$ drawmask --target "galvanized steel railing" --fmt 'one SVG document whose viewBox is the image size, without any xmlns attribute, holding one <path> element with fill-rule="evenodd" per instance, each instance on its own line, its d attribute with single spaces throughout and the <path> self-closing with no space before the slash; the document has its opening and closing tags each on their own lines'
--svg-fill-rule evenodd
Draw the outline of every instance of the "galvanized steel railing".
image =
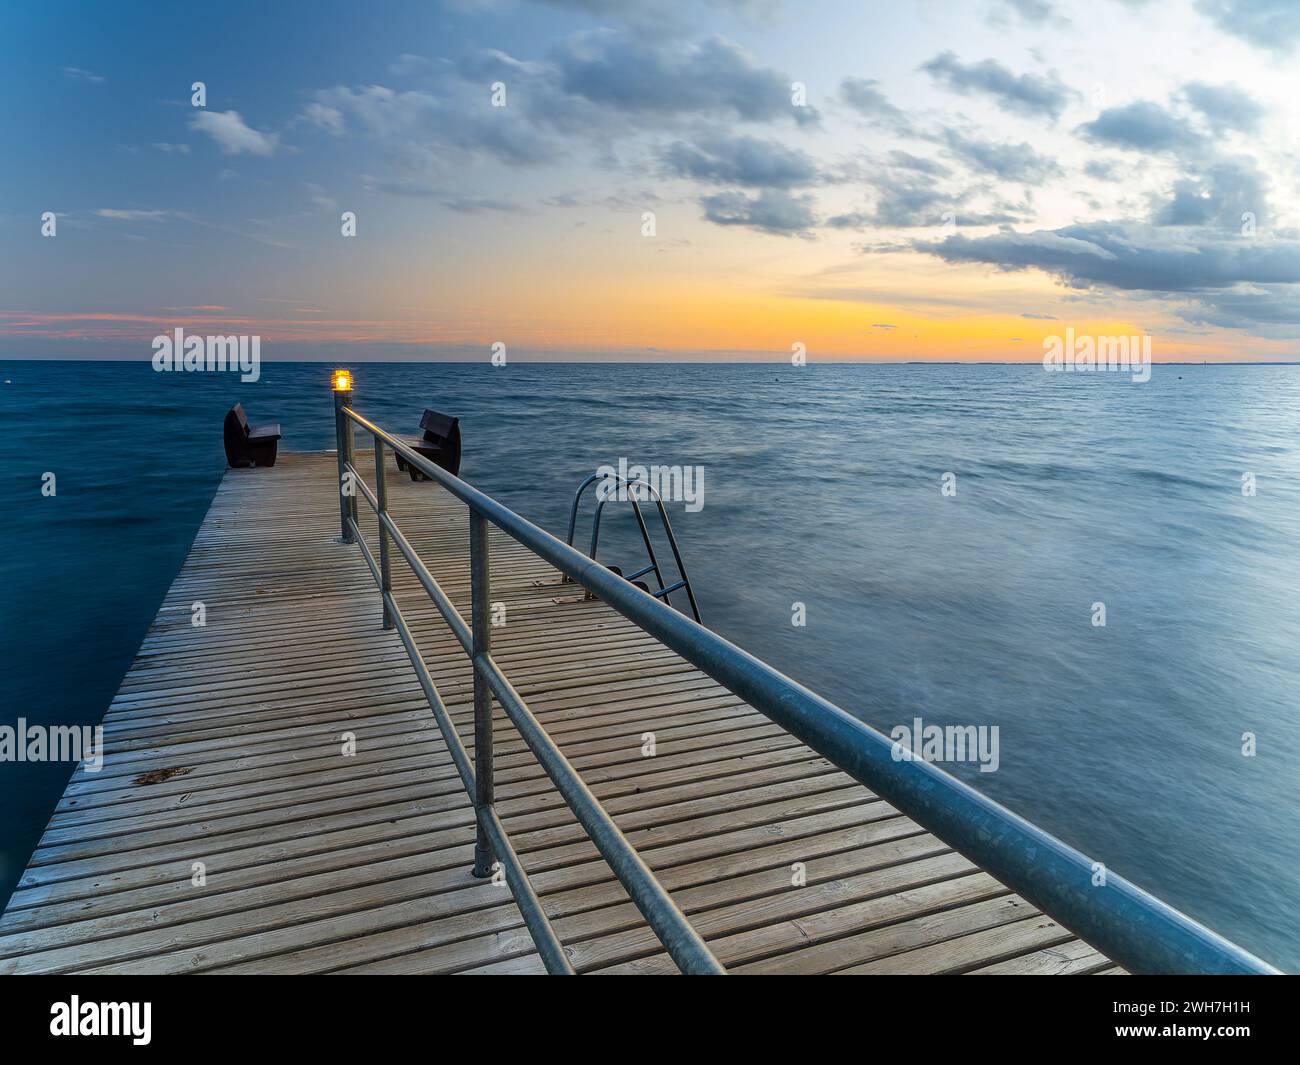
<svg viewBox="0 0 1300 1065">
<path fill-rule="evenodd" d="M 385 628 L 397 628 L 463 783 L 473 800 L 477 824 L 474 876 L 490 876 L 494 857 L 501 862 L 507 881 L 548 972 L 569 974 L 574 971 L 494 808 L 492 712 L 491 699 L 495 697 L 680 969 L 691 974 L 721 974 L 723 968 L 527 706 L 491 655 L 489 612 L 490 562 L 487 527 L 489 519 L 509 533 L 499 516 L 510 511 L 437 466 L 345 405 L 348 393 L 336 392 L 336 423 L 340 478 L 340 508 L 343 539 L 357 543 L 382 593 Z M 465 621 L 387 512 L 385 445 L 420 472 L 445 486 L 470 506 L 471 623 Z M 474 763 L 470 759 L 392 593 L 388 538 L 397 546 L 470 657 L 474 668 Z M 375 444 L 375 490 L 371 490 L 353 463 L 353 422 L 372 434 Z M 380 559 L 376 560 L 358 526 L 356 514 L 357 491 L 377 514 Z M 349 474 L 356 492 L 344 493 L 342 484 Z"/>
<path fill-rule="evenodd" d="M 349 475 L 378 518 L 380 559 L 376 559 L 356 524 L 356 494 L 339 493 L 342 538 L 357 542 L 382 594 L 385 628 L 396 627 L 476 811 L 475 875 L 488 876 L 493 856 L 501 862 L 519 908 L 549 972 L 574 972 L 494 808 L 491 703 L 494 695 L 679 967 L 687 973 L 723 973 L 722 967 L 490 656 L 488 522 L 494 525 L 606 603 L 1120 965 L 1134 972 L 1197 974 L 1271 974 L 1275 968 L 1111 871 L 1105 873 L 1105 886 L 1094 886 L 1095 866 L 1092 860 L 928 761 L 895 759 L 892 740 L 641 589 L 430 461 L 346 405 L 350 392 L 335 392 L 340 483 Z M 468 626 L 388 513 L 384 465 L 385 446 L 469 507 L 472 620 Z M 392 594 L 388 539 L 396 544 L 474 665 L 474 762 L 473 766 Z M 370 433 L 375 443 L 375 490 L 371 490 L 353 464 L 353 424 Z"/>
</svg>

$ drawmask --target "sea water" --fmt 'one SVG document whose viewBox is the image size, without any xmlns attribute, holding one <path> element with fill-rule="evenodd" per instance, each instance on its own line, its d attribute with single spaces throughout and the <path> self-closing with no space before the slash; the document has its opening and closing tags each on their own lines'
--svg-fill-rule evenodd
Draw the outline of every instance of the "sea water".
<svg viewBox="0 0 1300 1065">
<path fill-rule="evenodd" d="M 669 505 L 706 624 L 886 732 L 914 721 L 997 731 L 997 771 L 959 760 L 945 767 L 1104 864 L 1286 969 L 1300 965 L 1300 366 L 1156 366 L 1145 383 L 1120 374 L 1048 374 L 1038 365 L 509 364 L 356 364 L 356 407 L 383 426 L 412 433 L 426 405 L 461 417 L 465 477 L 540 525 L 563 536 L 573 489 L 602 465 L 682 466 L 703 471 L 701 506 Z M 160 374 L 141 362 L 0 362 L 0 615 L 4 676 L 0 723 L 97 724 L 185 555 L 223 471 L 222 415 L 238 399 L 254 421 L 281 421 L 284 450 L 328 449 L 334 440 L 327 365 L 266 362 L 256 383 L 227 374 Z M 0 762 L 0 904 L 7 898 L 64 786 L 71 765 Z M 630 570 L 643 564 L 627 505 L 609 505 L 601 558 Z"/>
</svg>

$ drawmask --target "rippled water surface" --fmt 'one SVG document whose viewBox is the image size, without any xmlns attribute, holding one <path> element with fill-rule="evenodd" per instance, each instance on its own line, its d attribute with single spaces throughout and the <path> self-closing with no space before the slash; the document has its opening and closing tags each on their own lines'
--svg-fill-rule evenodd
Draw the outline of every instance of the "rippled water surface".
<svg viewBox="0 0 1300 1065">
<path fill-rule="evenodd" d="M 1031 366 L 462 365 L 360 365 L 356 406 L 383 425 L 411 431 L 426 404 L 462 417 L 465 477 L 547 528 L 563 534 L 572 488 L 603 462 L 702 465 L 706 505 L 696 514 L 674 505 L 673 516 L 707 624 L 884 730 L 920 715 L 927 723 L 1000 726 L 999 771 L 956 770 L 992 796 L 1286 969 L 1300 969 L 1300 366 L 1157 366 L 1146 385 L 1119 375 L 1053 375 Z M 256 385 L 213 374 L 154 374 L 147 364 L 1 363 L 0 579 L 6 700 L 0 719 L 89 724 L 101 717 L 185 553 L 222 473 L 221 416 L 237 398 L 256 420 L 280 420 L 289 450 L 332 447 L 332 410 L 325 367 L 268 363 Z M 70 767 L 0 764 L 0 900 L 6 899 L 62 789 Z M 606 561 L 637 564 L 625 514 L 611 524 Z M 43 472 L 57 473 L 57 497 L 40 496 Z M 791 625 L 792 603 L 806 603 L 807 627 Z M 1257 735 L 1258 755 L 1242 756 L 1244 732 Z M 943 474 L 956 474 L 956 497 L 940 494 Z M 1093 603 L 1105 602 L 1107 626 L 1093 626 Z M 1242 474 L 1255 474 L 1257 495 L 1242 495 Z"/>
</svg>

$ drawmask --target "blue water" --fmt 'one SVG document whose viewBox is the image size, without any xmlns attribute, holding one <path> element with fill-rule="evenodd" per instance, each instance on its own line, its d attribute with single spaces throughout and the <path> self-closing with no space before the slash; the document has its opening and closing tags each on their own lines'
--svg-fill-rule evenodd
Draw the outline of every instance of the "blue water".
<svg viewBox="0 0 1300 1065">
<path fill-rule="evenodd" d="M 572 488 L 602 462 L 704 466 L 705 508 L 672 512 L 707 624 L 884 730 L 920 715 L 927 723 L 999 725 L 1001 765 L 995 773 L 952 767 L 987 793 L 1283 968 L 1300 971 L 1300 367 L 1157 366 L 1146 385 L 1112 374 L 1048 374 L 1033 366 L 462 365 L 358 365 L 357 407 L 385 425 L 411 429 L 425 404 L 462 416 L 464 476 L 547 528 L 562 533 Z M 333 446 L 327 369 L 315 364 L 266 364 L 256 385 L 212 374 L 154 374 L 146 363 L 0 363 L 0 482 L 4 504 L 0 540 L 5 699 L 0 718 L 93 724 L 109 702 L 201 520 L 223 470 L 222 414 L 237 397 L 255 420 L 280 420 L 291 450 Z M 8 896 L 64 783 L 70 767 L 0 764 L 0 901 Z M 606 561 L 635 563 L 626 516 L 612 531 Z M 41 497 L 43 472 L 57 473 L 57 496 Z M 806 603 L 807 627 L 791 625 L 793 602 Z M 1242 756 L 1242 733 L 1257 735 L 1257 756 Z M 956 474 L 956 497 L 940 494 L 943 473 Z M 1242 496 L 1242 473 L 1256 475 L 1257 495 Z M 1106 603 L 1106 627 L 1091 624 L 1095 601 Z"/>
</svg>

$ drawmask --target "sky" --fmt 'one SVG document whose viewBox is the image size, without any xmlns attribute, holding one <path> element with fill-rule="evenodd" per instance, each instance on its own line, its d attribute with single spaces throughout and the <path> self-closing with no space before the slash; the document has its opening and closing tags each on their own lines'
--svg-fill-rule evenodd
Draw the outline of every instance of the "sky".
<svg viewBox="0 0 1300 1065">
<path fill-rule="evenodd" d="M 486 359 L 498 342 L 517 358 L 786 359 L 800 345 L 810 360 L 1041 360 L 1046 336 L 1150 334 L 1155 361 L 1300 359 L 1300 75 L 1300 4 L 1294 0 L 918 0 L 479 0 L 171 5 L 4 1 L 0 23 L 0 357 L 149 358 L 157 333 L 258 334 L 263 358 Z"/>
</svg>

